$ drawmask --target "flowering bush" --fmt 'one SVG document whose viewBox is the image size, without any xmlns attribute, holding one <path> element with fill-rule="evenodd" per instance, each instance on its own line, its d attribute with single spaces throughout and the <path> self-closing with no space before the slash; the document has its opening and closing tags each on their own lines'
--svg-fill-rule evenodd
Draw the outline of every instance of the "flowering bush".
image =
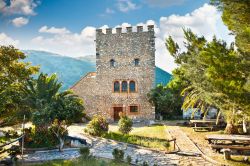
<svg viewBox="0 0 250 166">
<path fill-rule="evenodd" d="M 91 120 L 87 126 L 86 130 L 84 131 L 91 135 L 96 136 L 102 136 L 106 133 L 108 132 L 108 126 L 109 124 L 105 118 L 99 115 L 95 116 L 94 116 L 92 120 Z"/>
</svg>

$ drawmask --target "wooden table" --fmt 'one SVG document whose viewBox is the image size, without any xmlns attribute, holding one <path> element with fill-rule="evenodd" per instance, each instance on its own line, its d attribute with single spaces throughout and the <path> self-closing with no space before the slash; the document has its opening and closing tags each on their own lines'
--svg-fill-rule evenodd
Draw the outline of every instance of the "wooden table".
<svg viewBox="0 0 250 166">
<path fill-rule="evenodd" d="M 200 130 L 206 129 L 213 130 L 213 126 L 216 125 L 216 119 L 212 119 L 208 120 L 190 120 L 191 123 L 194 124 L 193 130 L 195 131 Z"/>
<path fill-rule="evenodd" d="M 212 135 L 207 135 L 205 139 L 208 140 L 209 143 L 212 149 L 216 150 L 218 152 L 222 151 L 220 150 L 228 151 L 235 150 L 241 154 L 244 152 L 242 151 L 249 151 L 250 149 L 250 136 L 248 135 L 230 135 L 218 134 L 214 134 Z"/>
<path fill-rule="evenodd" d="M 206 136 L 206 140 L 210 141 L 208 142 L 210 143 L 214 142 L 215 143 L 218 141 L 231 141 L 233 143 L 237 142 L 235 141 L 240 142 L 244 142 L 249 143 L 250 146 L 250 135 L 234 135 L 218 134 L 211 134 L 213 135 L 208 135 Z"/>
</svg>

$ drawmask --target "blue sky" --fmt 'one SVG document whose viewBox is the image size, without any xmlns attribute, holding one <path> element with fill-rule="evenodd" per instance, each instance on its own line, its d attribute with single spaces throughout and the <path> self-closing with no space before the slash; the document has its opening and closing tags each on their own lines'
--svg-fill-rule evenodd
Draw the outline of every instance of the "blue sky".
<svg viewBox="0 0 250 166">
<path fill-rule="evenodd" d="M 0 0 L 0 44 L 5 45 L 12 44 L 21 49 L 28 49 L 45 50 L 68 56 L 75 57 L 95 54 L 94 37 L 95 39 L 95 28 L 103 28 L 120 26 L 124 28 L 127 26 L 146 25 L 155 24 L 156 40 L 156 65 L 170 72 L 176 67 L 172 58 L 165 49 L 164 42 L 165 38 L 169 35 L 173 36 L 178 42 L 183 43 L 183 35 L 181 29 L 184 27 L 190 28 L 199 35 L 203 35 L 210 39 L 214 34 L 228 41 L 233 41 L 232 37 L 228 35 L 228 31 L 221 21 L 220 14 L 214 7 L 209 5 L 209 0 L 10 0 Z"/>
</svg>

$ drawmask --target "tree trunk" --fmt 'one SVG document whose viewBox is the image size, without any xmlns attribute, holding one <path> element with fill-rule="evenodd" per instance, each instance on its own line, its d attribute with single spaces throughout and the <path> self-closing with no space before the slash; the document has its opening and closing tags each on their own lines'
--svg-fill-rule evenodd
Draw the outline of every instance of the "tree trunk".
<svg viewBox="0 0 250 166">
<path fill-rule="evenodd" d="M 62 152 L 63 151 L 64 141 L 62 138 L 59 138 L 59 143 L 60 141 L 59 147 L 59 151 Z"/>
<path fill-rule="evenodd" d="M 229 121 L 228 120 L 227 125 L 225 129 L 225 133 L 228 134 L 237 134 L 238 132 L 237 127 L 231 122 L 233 121 Z"/>
<path fill-rule="evenodd" d="M 245 119 L 243 119 L 243 133 L 247 133 L 247 127 Z"/>
</svg>

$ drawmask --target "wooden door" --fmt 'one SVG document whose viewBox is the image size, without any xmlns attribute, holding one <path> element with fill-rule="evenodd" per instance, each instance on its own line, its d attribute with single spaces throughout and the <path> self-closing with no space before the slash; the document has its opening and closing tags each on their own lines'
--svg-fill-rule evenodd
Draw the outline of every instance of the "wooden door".
<svg viewBox="0 0 250 166">
<path fill-rule="evenodd" d="M 113 107 L 114 111 L 114 121 L 118 121 L 120 118 L 119 113 L 122 112 L 123 112 L 123 108 L 121 107 Z"/>
</svg>

